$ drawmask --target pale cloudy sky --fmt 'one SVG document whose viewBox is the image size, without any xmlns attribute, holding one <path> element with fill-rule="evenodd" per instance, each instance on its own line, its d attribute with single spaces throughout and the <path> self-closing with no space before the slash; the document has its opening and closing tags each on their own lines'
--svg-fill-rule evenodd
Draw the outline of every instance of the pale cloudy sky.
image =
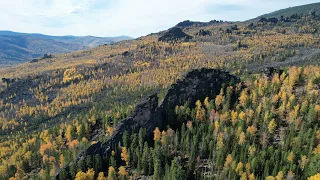
<svg viewBox="0 0 320 180">
<path fill-rule="evenodd" d="M 137 37 L 169 28 L 184 20 L 205 21 L 209 21 L 215 19 L 219 20 L 238 21 L 250 19 L 260 15 L 284 8 L 318 2 L 315 0 L 0 0 L 0 30 L 8 30 L 20 32 L 39 33 L 54 35 L 74 35 L 113 36 L 125 35 Z"/>
</svg>

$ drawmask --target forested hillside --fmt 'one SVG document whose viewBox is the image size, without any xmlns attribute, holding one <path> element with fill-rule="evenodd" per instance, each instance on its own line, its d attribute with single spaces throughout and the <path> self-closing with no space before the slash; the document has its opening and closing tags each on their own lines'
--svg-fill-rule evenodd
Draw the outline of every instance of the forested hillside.
<svg viewBox="0 0 320 180">
<path fill-rule="evenodd" d="M 320 34 L 320 14 L 317 10 L 315 13 L 299 13 L 291 16 L 275 17 L 264 17 L 244 22 L 235 22 L 212 21 L 208 23 L 193 23 L 186 21 L 171 29 L 136 39 L 67 54 L 63 54 L 10 68 L 0 70 L 0 154 L 0 179 L 48 179 L 52 178 L 63 179 L 70 177 L 77 179 L 120 179 L 143 178 L 166 179 L 317 179 L 320 175 L 320 100 L 319 96 L 320 80 Z M 216 96 L 200 99 L 195 103 L 184 103 L 171 110 L 182 124 L 156 128 L 150 133 L 141 128 L 140 133 L 122 132 L 123 136 L 117 145 L 112 146 L 112 156 L 102 156 L 98 151 L 89 156 L 80 155 L 93 145 L 108 142 L 122 120 L 130 116 L 136 104 L 149 95 L 157 93 L 160 102 L 164 99 L 167 89 L 193 69 L 202 68 L 226 70 L 239 78 L 241 82 L 231 85 L 227 81 Z M 153 138 L 147 137 L 151 133 Z"/>
</svg>

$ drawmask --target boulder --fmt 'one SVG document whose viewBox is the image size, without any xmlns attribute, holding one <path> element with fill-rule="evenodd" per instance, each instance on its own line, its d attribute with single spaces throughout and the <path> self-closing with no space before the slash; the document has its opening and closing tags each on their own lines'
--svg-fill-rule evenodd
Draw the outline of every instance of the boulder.
<svg viewBox="0 0 320 180">
<path fill-rule="evenodd" d="M 233 25 L 232 27 L 231 25 L 231 30 L 234 31 L 235 31 L 239 30 L 237 25 Z"/>
<path fill-rule="evenodd" d="M 232 32 L 232 30 L 228 29 L 227 28 L 225 32 L 229 34 L 233 33 Z"/>
<path fill-rule="evenodd" d="M 40 59 L 49 59 L 55 57 L 51 54 L 44 54 L 44 56 Z"/>
<path fill-rule="evenodd" d="M 39 61 L 39 59 L 34 59 L 29 62 L 31 63 L 35 63 Z"/>
<path fill-rule="evenodd" d="M 188 41 L 193 38 L 191 37 L 193 36 L 188 35 L 182 31 L 182 29 L 174 27 L 174 28 L 169 29 L 168 32 L 165 33 L 157 40 L 166 42 L 175 41 L 179 41 L 177 40 L 184 41 Z"/>
<path fill-rule="evenodd" d="M 268 21 L 272 23 L 278 23 L 278 19 L 274 17 L 273 18 L 269 18 Z"/>
<path fill-rule="evenodd" d="M 126 51 L 122 53 L 122 56 L 127 57 L 134 55 L 128 51 Z"/>
<path fill-rule="evenodd" d="M 208 30 L 204 30 L 202 29 L 195 35 L 200 36 L 212 36 L 212 33 Z"/>
<path fill-rule="evenodd" d="M 268 18 L 268 19 L 263 17 L 261 18 L 260 18 L 259 22 L 266 23 L 270 22 L 271 23 L 278 23 L 279 19 L 278 21 L 278 18 L 272 17 L 273 18 Z"/>
<path fill-rule="evenodd" d="M 269 79 L 271 79 L 275 73 L 278 73 L 280 76 L 283 72 L 283 70 L 281 69 L 277 69 L 273 67 L 268 67 L 264 69 L 264 76 Z"/>
</svg>

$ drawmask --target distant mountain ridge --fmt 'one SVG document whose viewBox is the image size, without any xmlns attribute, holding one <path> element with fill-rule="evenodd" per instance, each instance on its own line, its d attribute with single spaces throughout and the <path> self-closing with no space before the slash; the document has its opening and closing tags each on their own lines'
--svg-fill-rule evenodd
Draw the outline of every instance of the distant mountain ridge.
<svg viewBox="0 0 320 180">
<path fill-rule="evenodd" d="M 285 17 L 289 17 L 295 14 L 299 14 L 297 15 L 303 14 L 307 14 L 311 12 L 312 10 L 312 12 L 320 14 L 320 1 L 319 3 L 315 3 L 299 6 L 291 7 L 283 9 L 266 14 L 260 16 L 254 19 L 262 18 L 261 17 L 267 18 L 271 18 L 273 17 L 280 18 L 281 16 Z"/>
<path fill-rule="evenodd" d="M 10 66 L 21 63 L 29 61 L 32 59 L 40 57 L 46 54 L 54 54 L 67 53 L 73 51 L 80 50 L 97 47 L 97 46 L 106 44 L 110 44 L 124 40 L 128 40 L 133 38 L 127 36 L 107 37 L 81 36 L 53 36 L 41 34 L 33 33 L 22 33 L 10 31 L 0 31 L 0 67 L 6 66 Z"/>
</svg>

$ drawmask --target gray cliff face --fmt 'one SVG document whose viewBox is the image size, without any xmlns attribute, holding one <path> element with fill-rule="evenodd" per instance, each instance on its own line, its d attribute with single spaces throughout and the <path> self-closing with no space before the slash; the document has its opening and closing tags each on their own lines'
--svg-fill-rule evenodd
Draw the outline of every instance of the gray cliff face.
<svg viewBox="0 0 320 180">
<path fill-rule="evenodd" d="M 181 127 L 182 122 L 176 122 L 176 116 L 174 110 L 177 105 L 181 106 L 188 102 L 191 106 L 195 105 L 195 101 L 199 100 L 203 101 L 207 96 L 211 99 L 215 98 L 215 96 L 219 94 L 223 84 L 228 85 L 237 83 L 241 81 L 238 78 L 225 72 L 219 70 L 209 69 L 203 69 L 198 70 L 194 70 L 187 74 L 183 80 L 179 80 L 174 84 L 171 87 L 168 91 L 163 101 L 159 107 L 162 115 L 161 120 L 162 118 L 164 124 L 169 126 L 175 129 Z"/>
<path fill-rule="evenodd" d="M 105 143 L 99 142 L 90 146 L 86 151 L 85 155 L 91 155 L 100 154 L 101 157 L 108 157 L 113 149 L 121 142 L 122 136 L 125 131 L 132 132 L 132 133 L 139 132 L 139 128 L 146 128 L 147 132 L 151 131 L 152 133 L 154 127 L 163 127 L 163 124 L 161 120 L 161 115 L 158 110 L 158 98 L 156 94 L 150 96 L 143 102 L 137 105 L 131 116 L 119 122 L 119 123 L 113 134 Z"/>
<path fill-rule="evenodd" d="M 136 106 L 131 116 L 119 122 L 118 126 L 111 137 L 106 142 L 98 142 L 90 146 L 87 150 L 82 153 L 76 161 L 86 156 L 92 156 L 99 154 L 104 160 L 108 160 L 111 154 L 111 151 L 118 148 L 119 143 L 121 146 L 122 136 L 125 131 L 132 133 L 138 133 L 140 128 L 145 128 L 147 133 L 147 140 L 152 142 L 153 136 L 153 130 L 157 127 L 160 129 L 165 129 L 168 125 L 174 129 L 180 128 L 183 122 L 177 122 L 177 119 L 174 110 L 177 105 L 184 105 L 187 101 L 193 106 L 198 99 L 202 101 L 207 97 L 213 99 L 220 91 L 223 85 L 229 85 L 241 82 L 238 78 L 223 71 L 212 69 L 204 69 L 194 70 L 188 73 L 183 80 L 179 80 L 169 88 L 162 102 L 158 105 L 158 98 L 157 94 L 151 95 L 147 99 Z M 70 167 L 66 167 L 67 173 Z M 56 176 L 58 180 L 60 176 Z"/>
</svg>

